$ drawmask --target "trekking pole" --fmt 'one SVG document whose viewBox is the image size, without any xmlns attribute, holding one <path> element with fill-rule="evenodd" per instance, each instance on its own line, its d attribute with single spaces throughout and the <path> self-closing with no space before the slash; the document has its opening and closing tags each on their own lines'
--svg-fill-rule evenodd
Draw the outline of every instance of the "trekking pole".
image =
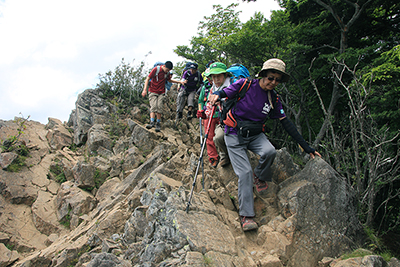
<svg viewBox="0 0 400 267">
<path fill-rule="evenodd" d="M 200 130 L 200 144 L 202 147 L 203 142 L 202 131 L 202 119 L 201 117 L 199 118 L 200 128 L 199 126 Z M 202 169 L 202 188 L 204 191 L 204 179 L 205 181 L 204 176 L 204 161 L 202 157 L 201 161 Z"/>
<path fill-rule="evenodd" d="M 199 171 L 200 163 L 203 159 L 203 154 L 206 142 L 203 142 L 201 149 L 200 156 L 196 170 L 194 177 L 192 186 L 187 205 L 186 212 L 188 213 L 191 200 L 193 194 L 194 186 L 195 186 L 198 172 Z M 216 106 L 213 106 L 212 109 L 209 121 L 208 120 L 207 128 L 206 128 L 204 140 L 207 140 L 212 119 L 213 116 L 216 108 Z"/>
</svg>

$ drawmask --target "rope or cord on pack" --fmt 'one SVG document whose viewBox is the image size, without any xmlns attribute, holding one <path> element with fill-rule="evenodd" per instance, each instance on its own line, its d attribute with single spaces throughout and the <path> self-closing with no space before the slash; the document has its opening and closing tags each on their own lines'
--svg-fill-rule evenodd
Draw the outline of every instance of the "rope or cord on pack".
<svg viewBox="0 0 400 267">
<path fill-rule="evenodd" d="M 291 121 L 291 120 L 286 117 L 287 118 L 282 119 L 281 122 L 283 127 L 296 142 L 303 148 L 306 153 L 315 153 L 315 149 L 311 148 L 308 144 L 300 134 L 294 125 Z"/>
</svg>

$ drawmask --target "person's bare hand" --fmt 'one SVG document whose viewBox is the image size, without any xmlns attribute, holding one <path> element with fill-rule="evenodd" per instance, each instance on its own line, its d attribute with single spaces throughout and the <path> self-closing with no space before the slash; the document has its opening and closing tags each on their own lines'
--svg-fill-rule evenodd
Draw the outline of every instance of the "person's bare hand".
<svg viewBox="0 0 400 267">
<path fill-rule="evenodd" d="M 316 150 L 314 153 L 310 153 L 311 159 L 314 159 L 316 154 L 318 156 L 321 157 L 323 157 L 319 154 L 321 153 L 318 153 Z"/>
<path fill-rule="evenodd" d="M 218 95 L 212 94 L 209 96 L 209 103 L 210 101 L 211 105 L 216 105 L 214 104 L 218 101 L 219 97 Z"/>
</svg>

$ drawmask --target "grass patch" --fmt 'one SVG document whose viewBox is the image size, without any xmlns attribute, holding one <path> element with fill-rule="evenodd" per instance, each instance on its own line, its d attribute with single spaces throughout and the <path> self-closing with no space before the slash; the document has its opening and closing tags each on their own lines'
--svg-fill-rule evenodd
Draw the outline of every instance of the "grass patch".
<svg viewBox="0 0 400 267">
<path fill-rule="evenodd" d="M 11 251 L 15 250 L 14 249 L 14 245 L 7 243 L 9 244 L 5 244 L 6 248 L 10 250 Z"/>
<path fill-rule="evenodd" d="M 60 224 L 67 228 L 68 229 L 70 229 L 70 223 L 71 217 L 70 212 L 71 214 L 72 209 L 70 206 L 68 209 L 68 213 L 61 221 L 60 219 Z"/>
<path fill-rule="evenodd" d="M 206 266 L 212 266 L 213 262 L 213 260 L 209 257 L 208 257 L 205 255 L 203 255 L 204 263 Z"/>
<path fill-rule="evenodd" d="M 15 159 L 13 161 L 6 169 L 6 171 L 11 172 L 19 172 L 25 165 L 26 167 L 26 162 L 25 162 L 27 157 L 25 156 L 17 155 L 19 156 Z"/>
<path fill-rule="evenodd" d="M 391 252 L 389 251 L 385 251 L 381 253 L 375 253 L 369 250 L 361 248 L 360 248 L 358 249 L 357 249 L 352 252 L 342 255 L 342 260 L 346 260 L 346 259 L 362 257 L 373 255 L 377 255 L 382 257 L 386 262 L 390 261 L 393 256 Z"/>
<path fill-rule="evenodd" d="M 57 164 L 52 164 L 50 167 L 48 176 L 53 178 L 57 183 L 61 184 L 67 181 L 66 180 L 66 179 L 64 171 L 62 166 L 58 164 L 60 163 L 58 162 L 55 163 Z"/>
<path fill-rule="evenodd" d="M 109 172 L 107 171 L 103 172 L 96 168 L 94 175 L 95 188 L 96 186 L 97 190 L 106 180 L 109 176 Z"/>
<path fill-rule="evenodd" d="M 362 248 L 360 248 L 348 253 L 343 255 L 341 258 L 344 260 L 351 258 L 363 257 L 375 254 L 373 252 Z"/>
</svg>

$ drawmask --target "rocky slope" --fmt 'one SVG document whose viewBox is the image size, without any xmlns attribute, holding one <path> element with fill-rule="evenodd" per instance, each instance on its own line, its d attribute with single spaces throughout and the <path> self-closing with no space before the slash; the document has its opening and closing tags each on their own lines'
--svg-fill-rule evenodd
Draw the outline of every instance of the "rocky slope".
<svg viewBox="0 0 400 267">
<path fill-rule="evenodd" d="M 204 176 L 199 172 L 189 212 L 186 208 L 200 152 L 198 120 L 182 121 L 175 125 L 173 113 L 167 113 L 160 134 L 145 128 L 143 124 L 148 113 L 148 106 L 136 106 L 124 120 L 115 120 L 118 108 L 100 98 L 95 90 L 87 90 L 79 96 L 68 124 L 50 117 L 47 125 L 28 120 L 26 131 L 21 137 L 31 151 L 24 168 L 18 173 L 5 171 L 11 155 L 2 152 L 0 161 L 4 169 L 0 171 L 0 266 L 213 266 L 361 266 L 334 258 L 362 243 L 361 227 L 358 222 L 353 192 L 344 179 L 322 159 L 309 160 L 302 170 L 295 164 L 285 149 L 279 150 L 273 167 L 274 173 L 268 196 L 262 198 L 255 194 L 256 220 L 260 227 L 257 231 L 244 233 L 241 229 L 237 211 L 237 178 L 231 167 L 213 169 L 209 167 L 205 155 Z M 17 125 L 11 121 L 0 121 L 0 140 L 17 134 Z M 370 266 L 387 266 L 379 255 L 359 258 Z M 171 91 L 165 109 L 173 110 L 174 95 Z M 258 157 L 249 152 L 254 167 Z"/>
</svg>

